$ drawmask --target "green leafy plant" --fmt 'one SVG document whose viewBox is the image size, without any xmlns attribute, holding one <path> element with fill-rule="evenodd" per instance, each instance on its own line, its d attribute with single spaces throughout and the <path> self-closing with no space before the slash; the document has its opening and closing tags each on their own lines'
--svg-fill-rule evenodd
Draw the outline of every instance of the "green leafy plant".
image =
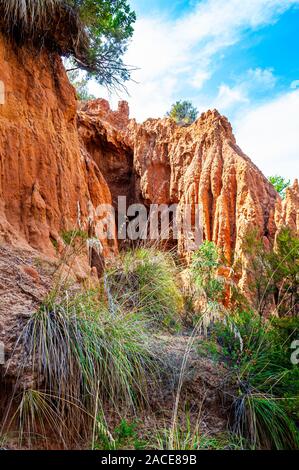
<svg viewBox="0 0 299 470">
<path fill-rule="evenodd" d="M 189 125 L 193 123 L 196 119 L 198 115 L 198 110 L 194 107 L 190 101 L 177 101 L 176 103 L 172 105 L 171 109 L 167 114 L 167 116 L 171 118 L 173 120 L 178 124 L 183 125 Z"/>
<path fill-rule="evenodd" d="M 279 194 L 283 199 L 285 198 L 285 194 L 286 190 L 290 185 L 290 180 L 277 175 L 273 176 L 271 176 L 268 178 L 270 182 L 274 187 Z"/>
<path fill-rule="evenodd" d="M 74 230 L 64 231 L 61 234 L 61 236 L 65 244 L 70 246 L 76 239 L 81 239 L 79 240 L 86 241 L 88 238 L 88 234 L 85 232 L 81 230 L 77 229 L 72 229 Z"/>
<path fill-rule="evenodd" d="M 193 255 L 190 269 L 195 285 L 205 293 L 208 299 L 215 301 L 219 300 L 223 296 L 224 288 L 223 279 L 217 275 L 217 271 L 221 265 L 219 253 L 215 243 L 206 240 Z"/>
<path fill-rule="evenodd" d="M 219 346 L 217 344 L 214 340 L 210 340 L 202 339 L 198 342 L 197 349 L 198 354 L 202 357 L 203 356 L 210 357 L 215 361 L 219 360 L 221 358 L 221 354 L 219 350 Z"/>
<path fill-rule="evenodd" d="M 139 439 L 137 431 L 138 425 L 138 421 L 129 422 L 125 419 L 121 419 L 120 423 L 117 425 L 112 433 L 107 433 L 106 426 L 100 425 L 98 428 L 95 445 L 94 448 L 100 450 L 118 450 L 122 449 L 129 450 L 127 449 L 141 450 L 146 446 L 146 442 L 140 439 Z M 100 416 L 99 421 L 101 424 L 103 421 L 101 417 Z"/>
</svg>

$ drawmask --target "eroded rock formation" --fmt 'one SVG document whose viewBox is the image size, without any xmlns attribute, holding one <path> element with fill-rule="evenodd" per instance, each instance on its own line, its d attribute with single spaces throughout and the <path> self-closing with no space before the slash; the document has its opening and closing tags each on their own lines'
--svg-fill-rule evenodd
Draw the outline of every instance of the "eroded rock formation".
<svg viewBox="0 0 299 470">
<path fill-rule="evenodd" d="M 287 191 L 286 198 L 283 202 L 270 183 L 237 145 L 229 122 L 215 110 L 206 112 L 191 126 L 182 128 L 169 119 L 150 119 L 141 125 L 129 118 L 128 103 L 120 102 L 118 110 L 113 112 L 105 100 L 98 100 L 78 106 L 74 89 L 70 84 L 59 56 L 41 51 L 37 53 L 25 48 L 17 50 L 0 36 L 0 343 L 5 344 L 5 383 L 0 379 L 0 413 L 4 397 L 10 398 L 10 387 L 18 373 L 22 350 L 13 353 L 17 339 L 28 319 L 53 287 L 53 280 L 67 278 L 73 268 L 76 280 L 92 288 L 102 267 L 103 259 L 107 259 L 118 252 L 118 244 L 114 232 L 111 239 L 101 239 L 100 252 L 92 246 L 70 263 L 62 259 L 67 248 L 62 233 L 76 229 L 84 231 L 90 242 L 95 243 L 96 226 L 98 219 L 96 208 L 102 204 L 118 206 L 118 196 L 126 196 L 128 204 L 143 202 L 148 208 L 150 204 L 188 204 L 193 208 L 198 204 L 202 208 L 204 238 L 213 241 L 222 248 L 229 266 L 223 266 L 218 274 L 225 277 L 235 276 L 232 267 L 238 257 L 242 263 L 238 281 L 244 292 L 246 285 L 246 262 L 242 252 L 242 242 L 249 231 L 256 229 L 266 245 L 273 245 L 278 230 L 286 224 L 295 231 L 299 229 L 299 191 L 298 180 Z M 32 378 L 30 368 L 22 379 L 22 387 L 31 388 Z M 182 254 L 187 251 L 186 239 L 180 237 L 177 245 Z"/>
<path fill-rule="evenodd" d="M 109 188 L 98 167 L 85 149 L 80 147 L 76 122 L 77 103 L 74 88 L 70 85 L 59 55 L 44 52 L 34 53 L 28 49 L 16 49 L 0 36 L 0 79 L 4 87 L 4 97 L 0 110 L 0 240 L 20 246 L 31 247 L 55 257 L 54 245 L 61 243 L 61 232 L 80 227 L 92 234 L 94 223 L 94 208 L 100 203 L 111 203 L 111 194 Z M 111 242 L 103 247 L 106 255 L 115 250 L 117 246 Z"/>
<path fill-rule="evenodd" d="M 282 209 L 283 209 L 281 221 L 282 225 L 289 226 L 294 232 L 299 231 L 299 188 L 298 179 L 295 179 L 293 186 L 289 188 L 287 188 L 286 193 L 285 201 L 284 201 Z"/>
<path fill-rule="evenodd" d="M 222 247 L 229 265 L 241 254 L 242 241 L 249 231 L 256 228 L 266 245 L 272 245 L 279 227 L 286 224 L 298 229 L 298 182 L 288 191 L 284 204 L 273 187 L 255 165 L 238 147 L 229 122 L 215 110 L 205 113 L 190 127 L 180 127 L 168 119 L 150 119 L 142 124 L 137 124 L 135 120 L 129 120 L 127 107 L 122 101 L 117 111 L 112 113 L 106 100 L 98 100 L 82 107 L 78 114 L 79 132 L 88 150 L 101 169 L 112 191 L 114 202 L 118 195 L 129 195 L 129 201 L 159 204 L 197 204 L 202 205 L 204 237 L 215 242 Z M 184 252 L 184 240 L 181 240 L 181 248 Z"/>
<path fill-rule="evenodd" d="M 95 208 L 100 204 L 117 204 L 118 196 L 127 196 L 127 204 L 141 202 L 148 206 L 152 204 L 188 204 L 194 207 L 198 204 L 202 209 L 204 238 L 212 240 L 222 248 L 229 265 L 242 255 L 242 242 L 248 231 L 256 228 L 267 246 L 273 244 L 277 230 L 285 223 L 298 230 L 298 183 L 288 190 L 285 202 L 281 200 L 274 188 L 254 164 L 238 147 L 229 122 L 215 110 L 206 112 L 191 126 L 181 127 L 168 119 L 150 119 L 141 124 L 130 118 L 127 102 L 120 102 L 118 111 L 112 111 L 106 100 L 97 100 L 78 106 L 73 87 L 69 84 L 60 57 L 43 52 L 35 54 L 25 49 L 17 51 L 5 40 L 0 39 L 0 79 L 4 85 L 4 99 L 0 109 L 0 240 L 17 245 L 31 247 L 55 257 L 57 245 L 61 245 L 61 235 L 63 231 L 81 228 L 93 238 L 96 221 Z M 105 258 L 117 251 L 117 240 L 105 240 L 103 244 Z M 179 251 L 187 252 L 186 241 L 182 236 L 178 241 Z"/>
</svg>

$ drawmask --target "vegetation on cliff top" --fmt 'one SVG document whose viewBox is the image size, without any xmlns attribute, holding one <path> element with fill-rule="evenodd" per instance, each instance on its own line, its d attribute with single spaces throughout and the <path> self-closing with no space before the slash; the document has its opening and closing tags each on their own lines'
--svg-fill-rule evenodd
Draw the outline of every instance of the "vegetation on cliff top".
<svg viewBox="0 0 299 470">
<path fill-rule="evenodd" d="M 123 63 L 122 57 L 127 47 L 127 43 L 133 33 L 133 27 L 136 17 L 126 0 L 9 0 L 0 0 L 0 30 L 19 46 L 26 44 L 39 49 L 44 47 L 51 51 L 55 51 L 64 56 L 72 59 L 74 66 L 83 69 L 89 76 L 94 78 L 100 83 L 109 87 L 118 86 L 130 78 L 130 68 Z"/>
<path fill-rule="evenodd" d="M 167 114 L 167 116 L 174 120 L 177 124 L 182 125 L 189 125 L 193 123 L 196 119 L 198 115 L 198 111 L 193 105 L 190 101 L 178 101 L 174 104 L 173 104 L 170 110 Z"/>
</svg>

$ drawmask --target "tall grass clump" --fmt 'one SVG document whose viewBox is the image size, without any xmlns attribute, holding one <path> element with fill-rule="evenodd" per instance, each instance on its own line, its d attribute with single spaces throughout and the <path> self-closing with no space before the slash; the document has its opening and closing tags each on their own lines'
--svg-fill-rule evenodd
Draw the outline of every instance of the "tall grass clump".
<svg viewBox="0 0 299 470">
<path fill-rule="evenodd" d="M 242 338 L 242 351 L 239 342 L 228 327 L 222 323 L 216 325 L 214 333 L 224 352 L 223 360 L 228 360 L 233 369 L 231 377 L 235 392 L 229 394 L 232 398 L 232 430 L 239 436 L 246 439 L 252 448 L 263 449 L 299 449 L 299 435 L 295 423 L 297 417 L 293 406 L 295 402 L 298 406 L 299 386 L 299 368 L 291 363 L 290 356 L 291 335 L 285 333 L 283 326 L 278 327 L 273 320 L 265 320 L 253 313 L 239 313 L 234 315 L 234 321 Z M 297 321 L 296 331 L 299 326 Z"/>
<path fill-rule="evenodd" d="M 189 451 L 200 450 L 240 450 L 242 443 L 238 441 L 233 437 L 222 435 L 224 436 L 210 436 L 199 430 L 197 426 L 193 427 L 188 422 L 187 428 L 183 429 L 180 424 L 177 427 L 174 434 L 170 434 L 169 429 L 162 430 L 158 435 L 157 440 L 157 449 L 162 450 L 185 450 Z"/>
<path fill-rule="evenodd" d="M 214 445 L 215 441 L 206 436 L 204 433 L 202 433 L 198 425 L 192 426 L 189 416 L 186 416 L 186 425 L 183 427 L 181 423 L 177 423 L 174 429 L 170 429 L 166 428 L 158 433 L 157 440 L 157 445 L 158 449 L 163 450 L 200 450 L 215 449 Z"/>
<path fill-rule="evenodd" d="M 227 377 L 229 385 L 227 395 L 231 401 L 231 429 L 238 439 L 250 448 L 263 449 L 299 449 L 299 435 L 295 425 L 298 420 L 299 368 L 291 363 L 291 352 L 290 347 L 293 339 L 297 339 L 299 332 L 298 318 L 290 316 L 294 307 L 288 308 L 288 316 L 279 320 L 262 318 L 261 314 L 270 303 L 275 293 L 286 302 L 286 296 L 281 294 L 287 284 L 288 306 L 293 305 L 295 300 L 297 267 L 294 255 L 297 251 L 298 241 L 287 231 L 283 230 L 278 236 L 276 253 L 265 253 L 262 246 L 250 245 L 256 283 L 253 287 L 253 291 L 257 296 L 257 310 L 240 311 L 241 303 L 238 310 L 226 310 L 221 304 L 223 297 L 223 283 L 218 273 L 221 262 L 217 248 L 210 242 L 205 242 L 194 255 L 190 268 L 194 283 L 204 295 L 206 307 L 201 309 L 201 316 L 199 320 L 205 334 L 209 339 L 208 348 L 217 345 L 216 354 L 218 359 L 226 362 L 231 372 Z M 280 239 L 289 241 L 289 245 L 283 251 L 280 245 Z M 251 237 L 255 241 L 255 233 Z M 268 272 L 271 265 L 272 273 Z"/>
<path fill-rule="evenodd" d="M 183 311 L 184 305 L 183 297 L 177 279 L 178 275 L 178 271 L 171 253 L 162 252 L 152 248 L 138 248 L 125 254 L 121 259 L 121 264 L 119 268 L 110 270 L 107 275 L 107 282 L 115 296 L 125 309 L 132 310 L 136 312 L 139 316 L 156 327 L 178 328 L 181 320 L 180 315 Z"/>
<path fill-rule="evenodd" d="M 104 303 L 99 300 L 98 293 L 89 291 L 83 294 L 76 294 L 70 297 L 68 293 L 58 301 L 51 298 L 43 304 L 37 312 L 30 318 L 20 338 L 25 350 L 24 363 L 31 362 L 36 390 L 25 390 L 17 414 L 22 435 L 37 433 L 36 429 L 32 431 L 31 424 L 35 422 L 34 415 L 38 416 L 37 425 L 41 427 L 40 434 L 45 435 L 47 427 L 58 435 L 61 443 L 66 443 L 71 439 L 87 438 L 92 428 L 91 423 L 105 404 L 109 404 L 115 412 L 127 409 L 134 410 L 147 399 L 147 378 L 153 373 L 154 363 L 144 325 L 141 319 L 133 313 L 124 315 L 112 316 Z M 20 370 L 20 381 L 23 374 Z"/>
<path fill-rule="evenodd" d="M 202 408 L 196 419 L 192 419 L 191 411 L 186 409 L 183 417 L 177 416 L 175 422 L 171 427 L 167 426 L 163 429 L 158 430 L 156 438 L 156 443 L 155 448 L 162 450 L 218 450 L 229 449 L 234 450 L 241 449 L 243 441 L 237 438 L 233 434 L 226 432 L 214 434 L 213 435 L 204 428 L 202 414 L 203 410 Z"/>
</svg>

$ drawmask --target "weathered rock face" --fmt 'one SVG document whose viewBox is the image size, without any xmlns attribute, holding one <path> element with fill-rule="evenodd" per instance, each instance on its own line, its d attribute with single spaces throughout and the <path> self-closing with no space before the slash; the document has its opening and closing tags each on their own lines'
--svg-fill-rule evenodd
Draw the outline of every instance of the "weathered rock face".
<svg viewBox="0 0 299 470">
<path fill-rule="evenodd" d="M 156 122 L 148 121 L 137 129 L 135 140 L 135 166 L 141 180 L 141 187 L 145 197 L 154 202 L 177 202 L 194 205 L 202 205 L 204 238 L 213 241 L 222 248 L 229 263 L 233 262 L 234 254 L 238 254 L 242 240 L 246 232 L 256 226 L 261 235 L 272 241 L 276 230 L 274 218 L 274 210 L 277 198 L 277 193 L 258 169 L 241 151 L 236 144 L 231 127 L 227 120 L 216 111 L 210 111 L 203 114 L 197 122 L 186 128 L 180 128 L 166 119 Z"/>
<path fill-rule="evenodd" d="M 117 204 L 117 196 L 127 196 L 127 204 L 142 202 L 146 204 L 188 204 L 194 207 L 198 204 L 202 208 L 204 238 L 215 241 L 223 250 L 229 264 L 240 256 L 243 237 L 254 227 L 267 244 L 273 243 L 277 229 L 285 223 L 298 230 L 298 183 L 288 190 L 286 199 L 283 203 L 274 189 L 258 169 L 237 145 L 229 122 L 216 111 L 207 111 L 190 127 L 179 127 L 169 119 L 147 120 L 143 125 L 129 119 L 128 103 L 122 102 L 114 113 L 104 99 L 81 105 L 78 112 L 74 89 L 69 83 L 59 56 L 46 53 L 35 54 L 25 49 L 16 51 L 4 39 L 0 39 L 0 78 L 5 88 L 0 103 L 0 240 L 33 248 L 54 256 L 53 240 L 59 243 L 61 232 L 80 227 L 93 237 L 96 221 L 95 208 L 100 204 Z M 115 239 L 104 242 L 104 257 L 117 251 Z M 181 237 L 178 244 L 181 252 L 186 252 L 186 240 Z"/>
<path fill-rule="evenodd" d="M 0 104 L 0 240 L 24 246 L 29 246 L 50 255 L 56 254 L 51 241 L 59 242 L 61 232 L 79 227 L 92 233 L 95 222 L 94 209 L 99 203 L 111 203 L 111 196 L 109 188 L 98 167 L 85 150 L 80 148 L 76 122 L 77 102 L 74 89 L 69 83 L 60 57 L 43 52 L 38 54 L 26 49 L 16 51 L 7 41 L 0 37 L 0 79 L 4 86 L 4 104 Z M 104 247 L 107 255 L 117 247 L 113 242 Z"/>
<path fill-rule="evenodd" d="M 129 110 L 127 102 L 120 102 L 118 110 L 115 112 L 111 111 L 109 104 L 106 100 L 98 99 L 85 105 L 81 105 L 78 115 L 79 130 L 80 136 L 86 148 L 99 168 L 108 184 L 109 188 L 111 192 L 114 206 L 117 206 L 117 197 L 120 195 L 126 196 L 131 203 L 135 202 L 135 177 L 133 161 L 133 149 L 129 139 L 128 127 L 130 122 L 129 119 Z"/>
<path fill-rule="evenodd" d="M 298 179 L 296 179 L 292 187 L 288 188 L 286 191 L 286 197 L 283 203 L 283 209 L 282 213 L 281 224 L 288 226 L 295 232 L 299 232 L 299 188 Z"/>
<path fill-rule="evenodd" d="M 276 231 L 281 225 L 286 224 L 298 229 L 298 184 L 288 191 L 284 204 L 273 187 L 253 163 L 241 150 L 237 145 L 229 122 L 215 110 L 203 114 L 191 127 L 180 127 L 168 119 L 150 119 L 142 124 L 137 124 L 135 120 L 129 120 L 127 106 L 121 102 L 118 111 L 112 113 L 107 102 L 102 99 L 84 106 L 79 113 L 79 132 L 86 146 L 108 181 L 115 200 L 118 195 L 129 195 L 129 202 L 144 202 L 148 204 L 198 204 L 202 207 L 204 238 L 213 241 L 222 248 L 229 264 L 242 254 L 241 246 L 246 234 L 253 229 L 257 230 L 267 246 L 274 242 Z M 178 240 L 181 251 L 185 251 L 184 240 Z"/>
</svg>

